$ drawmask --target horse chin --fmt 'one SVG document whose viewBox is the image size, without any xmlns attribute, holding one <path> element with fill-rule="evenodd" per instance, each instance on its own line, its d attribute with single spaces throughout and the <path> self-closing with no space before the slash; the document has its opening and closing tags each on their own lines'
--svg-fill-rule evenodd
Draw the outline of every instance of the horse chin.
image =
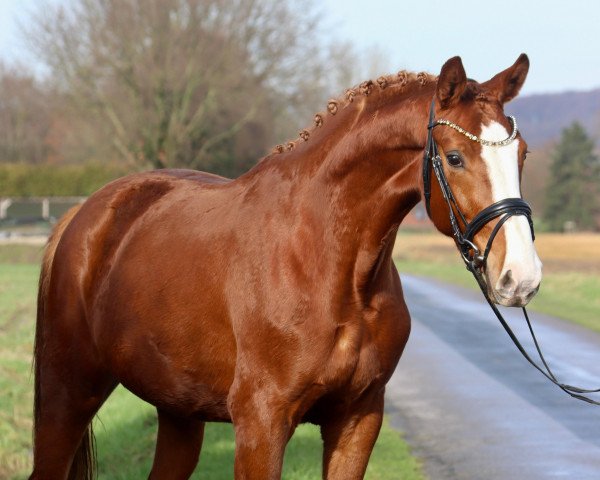
<svg viewBox="0 0 600 480">
<path fill-rule="evenodd" d="M 515 296 L 508 298 L 504 297 L 500 294 L 494 291 L 493 297 L 494 303 L 502 306 L 509 307 L 522 307 L 526 306 L 529 301 L 528 299 L 523 299 L 519 297 Z"/>
<path fill-rule="evenodd" d="M 494 289 L 490 289 L 488 286 L 488 294 L 491 299 L 498 305 L 509 307 L 519 307 L 517 308 L 525 307 L 536 294 L 539 287 L 531 291 L 525 295 L 517 295 L 505 296 L 500 292 Z"/>
</svg>

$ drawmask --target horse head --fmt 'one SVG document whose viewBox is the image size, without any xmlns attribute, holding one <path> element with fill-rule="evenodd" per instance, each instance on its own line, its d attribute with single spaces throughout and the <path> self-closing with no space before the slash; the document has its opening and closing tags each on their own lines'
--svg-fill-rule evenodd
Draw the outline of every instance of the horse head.
<svg viewBox="0 0 600 480">
<path fill-rule="evenodd" d="M 527 144 L 518 131 L 516 121 L 504 114 L 504 104 L 516 97 L 528 74 L 529 60 L 523 53 L 512 66 L 483 83 L 468 79 L 460 58 L 454 57 L 445 63 L 439 76 L 431 108 L 430 131 L 424 167 L 426 199 L 432 221 L 442 233 L 454 237 L 469 262 L 476 264 L 490 296 L 496 303 L 507 306 L 525 306 L 537 291 L 542 277 L 542 265 L 534 247 L 529 207 L 521 198 L 520 179 L 527 152 Z M 427 184 L 431 169 L 440 179 Z M 427 163 L 437 158 L 439 171 Z M 444 196 L 444 182 L 448 187 Z"/>
</svg>

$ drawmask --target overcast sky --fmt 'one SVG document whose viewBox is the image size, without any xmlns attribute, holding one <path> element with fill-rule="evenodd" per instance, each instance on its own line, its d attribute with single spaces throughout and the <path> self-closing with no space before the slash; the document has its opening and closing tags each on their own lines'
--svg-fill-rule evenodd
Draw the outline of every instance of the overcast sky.
<svg viewBox="0 0 600 480">
<path fill-rule="evenodd" d="M 483 81 L 512 64 L 521 52 L 527 53 L 531 61 L 531 71 L 522 93 L 539 93 L 569 90 L 585 90 L 600 87 L 600 0 L 505 0 L 500 2 L 481 0 L 322 0 L 314 3 L 325 13 L 327 29 L 339 38 L 351 40 L 361 48 L 376 47 L 386 53 L 389 63 L 386 69 L 390 72 L 404 68 L 438 73 L 443 62 L 454 55 L 460 55 L 470 77 Z M 13 59 L 18 58 L 27 63 L 18 34 L 17 22 L 27 23 L 28 13 L 40 2 L 35 0 L 0 0 L 0 55 L 4 58 Z M 51 0 L 58 1 L 68 4 L 68 0 Z"/>
<path fill-rule="evenodd" d="M 486 80 L 499 71 L 511 65 L 522 51 L 529 55 L 531 63 L 530 74 L 522 93 L 541 93 L 568 90 L 586 90 L 600 86 L 600 1 L 592 0 L 415 0 L 411 1 L 399 0 L 325 0 L 325 4 L 339 34 L 354 40 L 359 45 L 378 45 L 388 53 L 392 69 L 406 68 L 437 73 L 445 60 L 456 55 L 461 55 L 468 76 L 480 81 Z"/>
</svg>

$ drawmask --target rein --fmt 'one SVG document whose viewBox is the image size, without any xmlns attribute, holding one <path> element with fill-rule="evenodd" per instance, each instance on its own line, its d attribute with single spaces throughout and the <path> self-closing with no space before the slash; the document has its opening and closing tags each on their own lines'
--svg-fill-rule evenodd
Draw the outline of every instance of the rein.
<svg viewBox="0 0 600 480">
<path fill-rule="evenodd" d="M 434 172 L 447 205 L 454 239 L 467 269 L 472 273 L 489 305 L 506 332 L 524 358 L 550 381 L 572 397 L 599 406 L 600 402 L 583 395 L 600 392 L 600 389 L 584 389 L 559 382 L 544 358 L 525 307 L 522 310 L 537 352 L 543 366 L 541 366 L 531 358 L 489 296 L 483 274 L 485 270 L 488 256 L 497 233 L 509 218 L 516 215 L 522 215 L 527 218 L 533 239 L 535 240 L 531 207 L 522 198 L 506 198 L 490 205 L 477 214 L 471 222 L 467 221 L 456 201 L 442 166 L 442 160 L 433 137 L 433 129 L 439 125 L 449 126 L 472 140 L 487 146 L 504 146 L 513 141 L 518 133 L 515 117 L 509 117 L 513 126 L 513 133 L 503 141 L 488 141 L 471 134 L 452 122 L 434 119 L 435 100 L 432 100 L 429 117 L 427 142 L 424 153 L 423 164 L 424 195 L 427 212 L 431 219 L 431 172 Z M 493 229 L 482 253 L 474 243 L 474 237 L 486 224 L 499 217 L 501 217 Z"/>
</svg>

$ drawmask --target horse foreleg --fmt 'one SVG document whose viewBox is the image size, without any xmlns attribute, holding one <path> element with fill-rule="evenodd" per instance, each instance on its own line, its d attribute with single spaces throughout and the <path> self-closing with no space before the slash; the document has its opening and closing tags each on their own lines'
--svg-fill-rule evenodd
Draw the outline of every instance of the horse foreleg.
<svg viewBox="0 0 600 480">
<path fill-rule="evenodd" d="M 204 422 L 194 419 L 174 416 L 164 411 L 158 410 L 159 421 L 157 441 L 153 465 L 149 479 L 188 479 L 194 471 L 199 458 L 204 432 Z"/>
<path fill-rule="evenodd" d="M 358 405 L 354 405 L 344 412 L 334 416 L 321 426 L 321 432 L 324 443 L 323 466 L 323 478 L 329 480 L 358 480 L 364 477 L 368 462 L 370 456 L 381 427 L 383 415 L 383 390 L 363 399 Z"/>
<path fill-rule="evenodd" d="M 291 424 L 289 407 L 283 408 L 288 403 L 277 401 L 273 395 L 269 395 L 264 392 L 250 394 L 237 394 L 230 404 L 230 409 L 235 430 L 235 438 L 236 442 L 234 471 L 236 480 L 279 480 L 281 476 L 285 447 L 293 432 L 295 425 Z"/>
</svg>

